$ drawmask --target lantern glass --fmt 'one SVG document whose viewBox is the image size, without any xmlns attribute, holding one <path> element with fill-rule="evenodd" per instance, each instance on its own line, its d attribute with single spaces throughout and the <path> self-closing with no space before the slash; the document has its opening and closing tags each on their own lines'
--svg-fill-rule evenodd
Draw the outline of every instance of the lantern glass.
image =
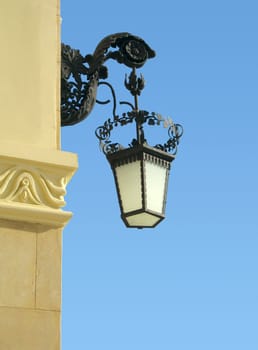
<svg viewBox="0 0 258 350">
<path fill-rule="evenodd" d="M 167 171 L 166 167 L 159 164 L 156 164 L 150 161 L 144 161 L 145 173 L 145 184 L 146 208 L 148 209 L 163 214 L 164 199 L 166 187 Z"/>
<path fill-rule="evenodd" d="M 157 225 L 162 219 L 161 218 L 151 214 L 144 212 L 145 213 L 135 214 L 130 216 L 126 216 L 124 219 L 126 225 L 130 227 L 135 227 L 139 228 L 148 227 L 153 227 Z"/>
<path fill-rule="evenodd" d="M 129 212 L 143 208 L 142 207 L 142 199 L 141 168 L 141 161 L 134 161 L 136 162 L 129 163 L 119 166 L 115 168 L 115 175 L 118 181 L 119 192 L 120 194 L 120 199 L 124 212 Z"/>
<path fill-rule="evenodd" d="M 114 174 L 119 201 L 122 219 L 127 227 L 135 227 L 139 228 L 156 226 L 160 221 L 164 219 L 166 198 L 167 186 L 170 164 L 175 157 L 164 152 L 145 145 L 139 145 L 132 148 L 122 150 L 107 156 L 112 168 Z"/>
</svg>

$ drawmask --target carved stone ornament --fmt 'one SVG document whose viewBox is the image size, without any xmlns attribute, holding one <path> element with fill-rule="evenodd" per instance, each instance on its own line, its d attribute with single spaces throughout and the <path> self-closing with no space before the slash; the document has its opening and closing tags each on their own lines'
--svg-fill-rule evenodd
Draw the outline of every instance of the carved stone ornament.
<svg viewBox="0 0 258 350">
<path fill-rule="evenodd" d="M 103 65 L 108 59 L 112 59 L 131 68 L 139 68 L 143 66 L 148 59 L 155 57 L 155 52 L 147 45 L 143 39 L 126 32 L 123 32 L 110 35 L 104 38 L 97 46 L 93 54 L 91 55 L 82 56 L 79 50 L 72 49 L 69 45 L 62 44 L 61 60 L 62 64 L 61 69 L 61 126 L 72 125 L 78 123 L 87 117 L 92 110 L 96 101 L 96 97 L 99 80 L 108 78 L 108 72 L 107 67 Z M 81 79 L 84 75 L 85 80 Z M 117 49 L 112 51 L 112 48 Z"/>
<path fill-rule="evenodd" d="M 0 199 L 9 202 L 17 202 L 36 205 L 44 206 L 56 209 L 63 207 L 65 205 L 64 196 L 66 192 L 65 188 L 67 180 L 63 177 L 56 181 L 50 180 L 37 169 L 27 170 L 18 166 L 14 166 L 4 170 L 0 174 Z"/>
</svg>

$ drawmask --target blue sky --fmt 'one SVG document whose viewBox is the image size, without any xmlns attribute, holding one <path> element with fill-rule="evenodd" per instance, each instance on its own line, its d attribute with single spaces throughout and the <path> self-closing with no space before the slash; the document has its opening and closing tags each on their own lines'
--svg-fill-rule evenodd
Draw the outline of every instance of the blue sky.
<svg viewBox="0 0 258 350">
<path fill-rule="evenodd" d="M 80 167 L 67 189 L 67 210 L 74 211 L 74 217 L 65 229 L 63 239 L 63 280 L 62 349 L 119 350 L 208 350 L 258 350 L 258 246 L 257 209 L 258 83 L 258 5 L 255 0 L 177 1 L 172 0 L 124 2 L 113 0 L 103 2 L 79 0 L 61 0 L 62 41 L 86 54 L 93 52 L 98 42 L 108 34 L 127 31 L 144 38 L 158 55 L 141 69 L 147 83 L 140 100 L 140 107 L 172 118 L 183 125 L 185 130 L 176 159 L 171 170 L 166 213 L 166 219 L 156 228 L 143 230 L 127 229 L 121 220 L 112 173 L 94 135 L 95 129 L 111 115 L 111 107 L 97 105 L 91 115 L 78 126 L 62 128 L 62 149 L 78 154 Z M 128 68 L 109 62 L 109 81 L 115 86 L 118 97 L 123 96 L 123 80 Z M 162 128 L 155 131 L 162 141 L 165 136 Z"/>
</svg>

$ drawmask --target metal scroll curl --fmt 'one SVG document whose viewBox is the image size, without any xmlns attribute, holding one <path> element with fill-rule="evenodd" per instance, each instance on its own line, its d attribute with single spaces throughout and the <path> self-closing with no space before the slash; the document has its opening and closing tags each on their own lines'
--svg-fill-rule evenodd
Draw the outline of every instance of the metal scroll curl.
<svg viewBox="0 0 258 350">
<path fill-rule="evenodd" d="M 72 49 L 69 45 L 62 44 L 61 51 L 61 125 L 65 126 L 77 124 L 86 118 L 92 110 L 95 104 L 99 79 L 106 79 L 108 76 L 108 69 L 104 64 L 108 59 L 112 59 L 131 68 L 139 68 L 143 66 L 148 59 L 155 57 L 155 53 L 143 39 L 126 32 L 123 32 L 110 35 L 104 38 L 97 46 L 93 54 L 91 55 L 82 56 L 79 50 Z"/>
<path fill-rule="evenodd" d="M 170 117 L 164 118 L 161 114 L 154 112 L 148 113 L 150 112 L 142 110 L 138 111 L 133 110 L 121 115 L 123 116 L 113 115 L 113 119 L 110 118 L 105 121 L 103 125 L 98 127 L 95 132 L 96 137 L 99 139 L 100 145 L 103 151 L 106 155 L 114 153 L 124 148 L 121 144 L 117 143 L 113 143 L 110 139 L 112 130 L 118 126 L 123 126 L 138 120 L 142 126 L 146 124 L 150 126 L 157 126 L 161 125 L 168 129 L 168 133 L 169 139 L 163 144 L 157 144 L 153 147 L 160 150 L 176 155 L 178 146 L 180 139 L 183 134 L 183 128 L 181 124 L 174 123 Z M 131 148 L 138 145 L 140 141 L 133 139 L 129 145 L 130 149 Z M 148 144 L 144 136 L 144 132 L 142 128 L 142 134 L 143 138 L 140 142 L 144 144 Z"/>
</svg>

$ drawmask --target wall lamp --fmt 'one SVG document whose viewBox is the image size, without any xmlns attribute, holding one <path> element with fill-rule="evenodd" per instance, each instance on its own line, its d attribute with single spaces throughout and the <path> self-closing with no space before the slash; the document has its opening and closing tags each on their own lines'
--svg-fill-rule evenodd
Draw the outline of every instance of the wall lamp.
<svg viewBox="0 0 258 350">
<path fill-rule="evenodd" d="M 90 113 L 96 103 L 105 104 L 111 101 L 100 101 L 96 98 L 98 86 L 105 85 L 110 89 L 113 103 L 113 115 L 94 131 L 104 153 L 113 171 L 118 197 L 121 213 L 121 217 L 126 226 L 139 228 L 154 227 L 164 219 L 169 174 L 171 163 L 175 159 L 180 138 L 184 132 L 181 124 L 176 124 L 169 118 L 164 118 L 158 113 L 139 109 L 138 98 L 145 85 L 143 75 L 137 76 L 136 69 L 141 68 L 147 60 L 155 57 L 155 52 L 141 38 L 125 32 L 110 35 L 104 38 L 97 46 L 93 55 L 82 56 L 79 50 L 72 49 L 69 45 L 62 44 L 61 89 L 61 126 L 68 126 L 76 124 L 84 120 Z M 108 77 L 108 71 L 104 63 L 110 58 L 130 68 L 131 72 L 127 79 L 127 75 L 124 82 L 125 87 L 133 97 L 133 103 L 121 100 L 120 104 L 130 106 L 130 111 L 117 116 L 116 109 L 117 105 L 115 91 L 111 84 L 103 80 Z M 120 143 L 113 143 L 110 139 L 112 130 L 116 127 L 135 123 L 136 135 L 130 142 L 129 147 L 125 148 Z M 165 143 L 150 146 L 145 137 L 144 129 L 145 125 L 152 126 L 164 125 L 168 130 L 168 139 Z"/>
</svg>

